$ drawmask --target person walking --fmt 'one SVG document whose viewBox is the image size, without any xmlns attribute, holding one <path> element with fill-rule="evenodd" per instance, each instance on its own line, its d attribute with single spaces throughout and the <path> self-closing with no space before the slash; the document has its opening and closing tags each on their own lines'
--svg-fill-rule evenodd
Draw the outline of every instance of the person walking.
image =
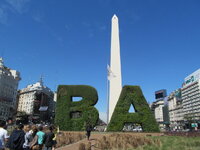
<svg viewBox="0 0 200 150">
<path fill-rule="evenodd" d="M 39 150 L 42 150 L 44 142 L 44 138 L 45 134 L 43 131 L 43 127 L 41 126 L 39 126 L 38 130 L 39 130 L 36 135 L 38 136 L 38 138 Z"/>
<path fill-rule="evenodd" d="M 53 139 L 54 139 L 55 136 L 53 132 L 53 127 L 51 126 L 50 125 L 49 130 L 45 135 L 44 142 L 44 146 L 45 144 L 44 150 L 52 150 L 54 146 L 54 144 L 55 144 Z"/>
<path fill-rule="evenodd" d="M 23 145 L 24 150 L 30 150 L 30 144 L 33 139 L 33 138 L 31 130 L 31 126 L 30 125 L 26 125 L 24 128 L 25 134 L 25 143 Z"/>
<path fill-rule="evenodd" d="M 19 124 L 16 130 L 15 130 L 11 133 L 8 143 L 8 147 L 9 145 L 10 150 L 23 150 L 23 145 L 25 141 L 25 132 L 23 130 L 24 126 L 23 124 Z"/>
<path fill-rule="evenodd" d="M 87 139 L 89 140 L 91 133 L 92 129 L 92 125 L 89 123 L 87 123 L 86 126 L 86 131 Z"/>
<path fill-rule="evenodd" d="M 5 129 L 4 128 L 6 124 L 6 122 L 2 121 L 0 121 L 0 150 L 5 150 L 5 144 L 8 140 L 9 137 L 8 134 L 7 130 Z"/>
</svg>

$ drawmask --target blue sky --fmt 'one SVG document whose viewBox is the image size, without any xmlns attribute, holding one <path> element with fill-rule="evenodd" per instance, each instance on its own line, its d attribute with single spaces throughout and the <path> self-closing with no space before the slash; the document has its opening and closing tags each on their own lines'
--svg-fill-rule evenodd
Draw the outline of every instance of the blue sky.
<svg viewBox="0 0 200 150">
<path fill-rule="evenodd" d="M 99 100 L 96 106 L 104 119 L 107 105 L 106 99 L 107 83 L 107 74 L 106 67 L 109 62 L 110 52 L 110 43 L 111 19 L 114 13 L 119 17 L 122 75 L 123 85 L 140 85 L 148 102 L 154 101 L 154 91 L 161 89 L 167 89 L 168 93 L 180 87 L 185 77 L 196 70 L 200 68 L 199 62 L 200 50 L 200 1 L 196 0 L 162 0 L 84 0 L 0 0 L 0 56 L 4 57 L 5 65 L 9 67 L 20 71 L 22 79 L 19 84 L 19 88 L 24 88 L 27 84 L 31 84 L 39 80 L 40 76 L 44 75 L 44 83 L 54 91 L 59 84 L 83 84 L 90 85 L 96 88 L 99 96 Z"/>
</svg>

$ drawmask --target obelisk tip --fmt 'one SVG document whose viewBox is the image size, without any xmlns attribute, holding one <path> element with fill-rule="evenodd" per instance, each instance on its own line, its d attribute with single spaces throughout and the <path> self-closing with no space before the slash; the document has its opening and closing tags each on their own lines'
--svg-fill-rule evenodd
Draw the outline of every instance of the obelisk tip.
<svg viewBox="0 0 200 150">
<path fill-rule="evenodd" d="M 115 13 L 112 18 L 113 19 L 118 19 L 118 18 Z"/>
</svg>

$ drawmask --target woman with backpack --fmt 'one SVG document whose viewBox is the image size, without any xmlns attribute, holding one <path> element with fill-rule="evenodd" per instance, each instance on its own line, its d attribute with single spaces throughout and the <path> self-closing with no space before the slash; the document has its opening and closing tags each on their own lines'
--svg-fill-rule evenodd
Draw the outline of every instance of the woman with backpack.
<svg viewBox="0 0 200 150">
<path fill-rule="evenodd" d="M 9 145 L 10 150 L 23 150 L 23 145 L 25 141 L 25 132 L 23 130 L 24 126 L 23 124 L 19 124 L 16 130 L 15 130 L 11 133 L 8 143 L 8 147 Z"/>
</svg>

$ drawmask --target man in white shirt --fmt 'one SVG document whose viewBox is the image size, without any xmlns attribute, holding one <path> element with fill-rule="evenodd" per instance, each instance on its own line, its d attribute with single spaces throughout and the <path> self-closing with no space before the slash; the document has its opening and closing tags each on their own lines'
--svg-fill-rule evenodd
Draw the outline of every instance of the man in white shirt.
<svg viewBox="0 0 200 150">
<path fill-rule="evenodd" d="M 7 142 L 8 138 L 9 138 L 8 133 L 4 128 L 6 124 L 4 121 L 0 121 L 0 150 L 4 150 L 5 148 L 5 142 Z"/>
</svg>

